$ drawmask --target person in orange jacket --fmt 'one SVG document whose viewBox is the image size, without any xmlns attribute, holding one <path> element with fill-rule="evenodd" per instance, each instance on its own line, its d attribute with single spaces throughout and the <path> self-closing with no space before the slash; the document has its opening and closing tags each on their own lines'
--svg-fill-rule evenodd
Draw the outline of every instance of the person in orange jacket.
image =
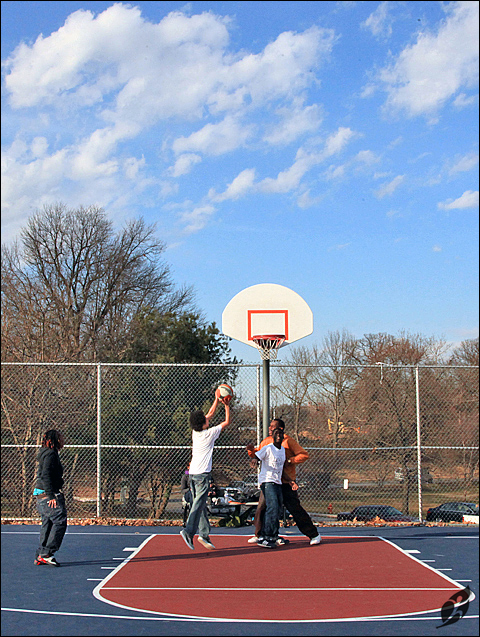
<svg viewBox="0 0 480 637">
<path fill-rule="evenodd" d="M 282 443 L 286 453 L 286 460 L 284 466 L 284 473 L 286 477 L 282 477 L 283 504 L 292 516 L 299 530 L 310 539 L 310 545 L 320 544 L 321 538 L 317 528 L 313 523 L 309 515 L 301 505 L 297 490 L 292 489 L 291 482 L 296 480 L 296 472 L 295 465 L 305 462 L 309 457 L 308 452 L 300 446 L 298 442 L 286 433 Z M 255 535 L 248 540 L 249 543 L 257 543 L 261 537 L 262 521 L 265 510 L 265 500 L 261 492 L 254 519 Z M 270 423 L 269 430 L 270 435 L 262 441 L 258 448 L 247 444 L 247 451 L 250 458 L 256 459 L 255 453 L 264 446 L 273 442 L 272 432 L 276 427 L 285 430 L 285 424 L 282 419 L 276 418 Z M 276 541 L 280 544 L 284 541 L 280 538 Z"/>
</svg>

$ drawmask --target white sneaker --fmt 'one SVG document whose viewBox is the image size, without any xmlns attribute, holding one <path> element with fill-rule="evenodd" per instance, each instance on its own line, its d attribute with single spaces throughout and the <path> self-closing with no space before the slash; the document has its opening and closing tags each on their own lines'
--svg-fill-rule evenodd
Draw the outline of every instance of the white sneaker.
<svg viewBox="0 0 480 637">
<path fill-rule="evenodd" d="M 215 549 L 215 547 L 211 541 L 208 539 L 200 536 L 197 538 L 199 543 L 201 544 L 206 548 L 211 549 Z"/>
<path fill-rule="evenodd" d="M 280 537 L 276 540 L 276 545 L 279 546 L 281 546 L 289 544 L 290 540 L 286 538 Z"/>
<path fill-rule="evenodd" d="M 248 539 L 248 543 L 253 543 L 251 544 L 258 543 L 259 539 L 259 537 L 255 535 Z"/>
<path fill-rule="evenodd" d="M 317 537 L 311 539 L 310 542 L 310 544 L 311 546 L 320 544 L 322 540 L 321 536 L 319 535 L 315 536 Z"/>
</svg>

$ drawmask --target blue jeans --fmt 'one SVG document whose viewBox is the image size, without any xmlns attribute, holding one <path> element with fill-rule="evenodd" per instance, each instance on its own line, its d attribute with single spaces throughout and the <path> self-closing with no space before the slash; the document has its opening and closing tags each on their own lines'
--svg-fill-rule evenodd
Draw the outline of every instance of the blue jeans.
<svg viewBox="0 0 480 637">
<path fill-rule="evenodd" d="M 185 529 L 188 534 L 192 539 L 197 532 L 202 537 L 208 539 L 210 531 L 210 524 L 207 513 L 207 501 L 210 484 L 210 472 L 199 474 L 190 474 L 190 487 L 193 496 L 193 500 L 188 518 L 186 522 Z"/>
<path fill-rule="evenodd" d="M 266 509 L 264 515 L 261 536 L 265 539 L 271 541 L 275 541 L 278 539 L 279 531 L 279 520 L 282 510 L 283 505 L 282 486 L 279 484 L 269 482 L 261 483 L 261 490 L 265 498 Z"/>
<path fill-rule="evenodd" d="M 36 503 L 37 509 L 41 517 L 42 524 L 40 534 L 40 542 L 36 556 L 40 555 L 45 557 L 53 555 L 60 547 L 67 528 L 67 513 L 64 495 L 60 493 L 55 496 L 57 504 L 55 508 L 48 506 L 48 497 L 38 498 Z"/>
</svg>

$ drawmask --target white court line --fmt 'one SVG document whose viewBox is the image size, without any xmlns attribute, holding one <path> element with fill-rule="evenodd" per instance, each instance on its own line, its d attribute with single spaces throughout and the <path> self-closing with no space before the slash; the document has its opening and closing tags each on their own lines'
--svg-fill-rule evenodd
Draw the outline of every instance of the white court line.
<svg viewBox="0 0 480 637">
<path fill-rule="evenodd" d="M 427 591 L 442 590 L 449 591 L 454 590 L 459 591 L 458 587 L 428 587 L 424 588 L 414 587 L 325 587 L 297 588 L 284 588 L 262 587 L 254 587 L 250 588 L 246 587 L 112 587 L 104 586 L 101 590 L 126 590 L 137 591 L 148 590 L 171 591 L 177 590 L 196 591 L 198 590 L 203 591 L 302 591 L 306 592 L 311 591 Z"/>
<path fill-rule="evenodd" d="M 422 553 L 420 551 L 415 549 L 411 549 L 409 550 L 405 549 L 406 554 L 407 553 L 412 553 L 410 554 L 416 553 L 414 554 L 418 554 Z"/>
<path fill-rule="evenodd" d="M 14 612 L 65 616 L 102 618 L 115 619 L 124 619 L 144 621 L 162 621 L 197 622 L 198 619 L 175 617 L 153 617 L 147 616 L 143 617 L 137 616 L 113 615 L 89 613 L 50 611 L 28 609 L 4 608 L 2 606 L 1 610 L 7 612 Z M 344 622 L 356 622 L 360 621 L 367 622 L 371 621 L 375 622 L 380 621 L 443 621 L 443 617 L 438 616 L 432 617 L 419 617 L 415 618 L 411 617 L 371 618 L 353 618 L 340 620 Z M 206 618 L 201 620 L 207 623 L 233 623 L 231 622 L 244 623 L 251 620 L 213 619 Z M 322 623 L 341 623 L 336 619 L 329 619 L 325 620 L 315 620 L 315 622 Z M 478 619 L 480 615 L 467 615 L 462 618 L 462 621 L 466 619 Z"/>
<path fill-rule="evenodd" d="M 399 614 L 395 616 L 382 616 L 347 618 L 339 617 L 334 619 L 296 620 L 296 623 L 316 623 L 352 621 L 370 621 L 374 620 L 393 621 L 408 618 L 413 620 L 422 615 L 440 611 L 440 608 L 434 608 L 429 611 L 420 611 L 416 613 Z M 397 545 L 381 536 L 356 536 L 349 536 L 362 538 L 371 537 L 385 542 L 418 563 L 441 576 L 445 581 L 446 586 L 435 590 L 444 590 L 449 592 L 462 589 L 461 585 L 432 567 L 424 563 L 417 558 L 403 550 Z M 111 590 L 117 587 L 109 587 L 108 583 L 118 572 L 118 570 L 105 577 L 107 578 L 93 590 L 93 596 L 100 601 L 122 609 L 139 612 L 139 609 L 105 599 L 101 596 L 101 591 L 105 589 Z M 242 623 L 272 623 L 274 620 L 215 618 L 200 616 L 189 616 L 189 618 L 199 621 L 232 621 Z M 123 568 L 153 537 L 164 534 L 152 534 L 149 538 L 145 539 L 138 548 L 123 565 L 119 565 L 118 569 Z M 146 613 L 170 617 L 174 620 L 179 617 L 188 617 L 188 616 L 142 609 Z M 343 592 L 357 590 L 352 588 L 341 588 L 337 589 L 327 588 L 319 588 L 315 589 L 307 589 L 316 591 L 335 590 Z M 376 589 L 356 589 L 364 591 L 378 590 L 382 591 L 395 589 L 378 588 Z M 209 589 L 202 587 L 196 590 L 227 590 L 224 588 L 215 588 Z M 295 589 L 277 589 L 269 587 L 263 591 L 289 590 Z M 275 620 L 278 623 L 291 623 L 291 620 Z M 145 590 L 176 590 L 171 588 L 157 589 L 142 589 Z M 411 590 L 416 591 L 421 590 L 416 587 L 409 589 L 396 589 L 397 590 Z M 178 590 L 195 590 L 186 587 Z M 258 591 L 263 589 L 243 589 Z M 230 534 L 218 534 L 230 537 Z M 476 598 L 472 592 L 471 599 Z M 336 535 L 330 537 L 345 537 Z M 237 588 L 232 590 L 237 591 L 242 590 Z M 176 533 L 166 535 L 178 535 Z M 428 591 L 436 589 L 428 588 Z M 297 589 L 301 591 L 306 589 Z"/>
</svg>

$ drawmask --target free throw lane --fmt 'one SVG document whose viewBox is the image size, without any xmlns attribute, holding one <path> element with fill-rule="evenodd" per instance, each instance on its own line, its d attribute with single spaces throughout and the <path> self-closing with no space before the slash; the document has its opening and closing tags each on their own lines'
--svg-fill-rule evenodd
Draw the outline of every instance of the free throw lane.
<svg viewBox="0 0 480 637">
<path fill-rule="evenodd" d="M 213 535 L 212 540 L 217 548 L 213 551 L 205 549 L 195 540 L 195 552 L 188 549 L 179 534 L 171 535 L 153 535 L 142 544 L 138 550 L 95 588 L 93 595 L 104 602 L 128 609 L 175 616 L 245 621 L 317 621 L 409 615 L 439 610 L 452 595 L 463 587 L 404 552 L 390 542 L 378 537 L 326 537 L 320 545 L 311 547 L 305 537 L 292 538 L 290 544 L 269 551 L 247 543 L 245 536 Z"/>
</svg>

